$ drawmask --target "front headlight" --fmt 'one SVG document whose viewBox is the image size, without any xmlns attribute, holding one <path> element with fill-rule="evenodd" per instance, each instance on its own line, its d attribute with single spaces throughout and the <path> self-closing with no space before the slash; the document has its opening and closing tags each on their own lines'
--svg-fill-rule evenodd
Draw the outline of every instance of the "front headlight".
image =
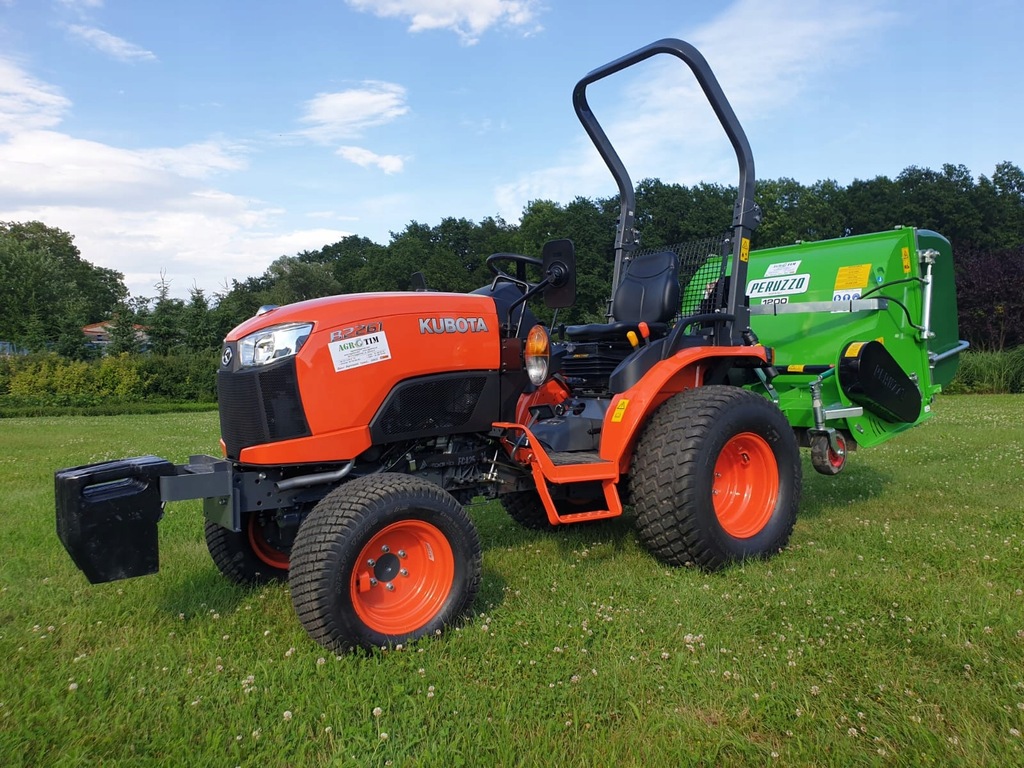
<svg viewBox="0 0 1024 768">
<path fill-rule="evenodd" d="M 526 340 L 524 354 L 526 371 L 531 382 L 536 386 L 541 385 L 548 376 L 550 356 L 550 338 L 544 326 L 536 325 L 530 330 Z"/>
<path fill-rule="evenodd" d="M 244 337 L 238 343 L 238 352 L 241 366 L 245 367 L 265 365 L 294 355 L 299 351 L 313 329 L 312 323 L 289 323 L 266 328 Z"/>
</svg>

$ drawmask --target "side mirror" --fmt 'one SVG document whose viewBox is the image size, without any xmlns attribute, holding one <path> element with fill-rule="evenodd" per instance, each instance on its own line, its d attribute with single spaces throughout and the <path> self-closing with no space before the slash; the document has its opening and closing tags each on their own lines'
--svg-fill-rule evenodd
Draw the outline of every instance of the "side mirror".
<svg viewBox="0 0 1024 768">
<path fill-rule="evenodd" d="M 542 251 L 542 271 L 549 284 L 544 289 L 544 302 L 547 307 L 553 309 L 570 307 L 575 303 L 576 289 L 575 251 L 573 241 L 566 239 L 552 240 L 545 244 Z"/>
</svg>

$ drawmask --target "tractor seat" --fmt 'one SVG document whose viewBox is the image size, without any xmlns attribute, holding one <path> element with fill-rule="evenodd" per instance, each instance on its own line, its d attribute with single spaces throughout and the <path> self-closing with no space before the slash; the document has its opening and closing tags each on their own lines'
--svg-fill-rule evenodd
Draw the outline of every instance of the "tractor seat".
<svg viewBox="0 0 1024 768">
<path fill-rule="evenodd" d="M 671 250 L 638 256 L 630 261 L 622 278 L 613 295 L 611 311 L 617 321 L 610 323 L 596 323 L 566 326 L 565 335 L 571 341 L 601 341 L 624 340 L 629 331 L 637 332 L 639 323 L 646 322 L 650 331 L 650 338 L 655 339 L 665 335 L 669 328 L 669 321 L 678 313 L 680 297 L 678 257 Z"/>
</svg>

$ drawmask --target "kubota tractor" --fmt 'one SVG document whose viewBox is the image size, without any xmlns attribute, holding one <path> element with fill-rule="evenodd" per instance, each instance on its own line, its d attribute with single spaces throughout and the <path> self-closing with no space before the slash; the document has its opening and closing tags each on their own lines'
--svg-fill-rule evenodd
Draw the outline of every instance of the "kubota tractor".
<svg viewBox="0 0 1024 768">
<path fill-rule="evenodd" d="M 194 456 L 183 466 L 149 455 L 56 472 L 57 532 L 77 566 L 95 583 L 154 573 L 158 568 L 157 527 L 165 502 L 203 498 L 208 549 L 219 571 L 238 584 L 287 578 L 297 614 L 312 638 L 330 649 L 395 644 L 440 631 L 467 611 L 481 583 L 481 547 L 464 505 L 478 495 L 499 499 L 512 518 L 528 527 L 545 528 L 619 516 L 632 504 L 641 543 L 662 563 L 715 569 L 739 560 L 770 555 L 786 545 L 794 524 L 801 492 L 801 443 L 818 471 L 837 474 L 856 445 L 872 446 L 928 418 L 934 396 L 953 375 L 959 350 L 949 242 L 935 233 L 909 229 L 752 253 L 749 238 L 759 222 L 752 155 L 744 133 L 704 58 L 688 43 L 666 38 L 586 74 L 573 91 L 575 111 L 618 184 L 621 205 L 608 322 L 555 328 L 538 325 L 529 303 L 540 298 L 553 309 L 571 305 L 575 291 L 574 248 L 568 240 L 549 242 L 539 258 L 503 253 L 488 257 L 494 282 L 470 294 L 423 292 L 342 295 L 267 309 L 233 330 L 225 340 L 218 378 L 223 457 Z M 586 102 L 588 85 L 659 53 L 675 56 L 691 68 L 733 145 L 740 167 L 732 231 L 702 243 L 643 252 L 634 229 L 633 183 Z"/>
</svg>

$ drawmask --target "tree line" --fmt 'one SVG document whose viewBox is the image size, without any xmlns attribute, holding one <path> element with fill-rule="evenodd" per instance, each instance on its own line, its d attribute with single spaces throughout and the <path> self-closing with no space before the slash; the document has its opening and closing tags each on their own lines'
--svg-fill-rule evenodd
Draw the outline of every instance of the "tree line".
<svg viewBox="0 0 1024 768">
<path fill-rule="evenodd" d="M 229 330 L 265 304 L 282 304 L 329 295 L 367 291 L 413 289 L 413 273 L 422 273 L 429 288 L 463 292 L 491 282 L 485 259 L 490 253 L 511 252 L 537 256 L 548 239 L 568 237 L 577 245 L 577 306 L 559 316 L 570 323 L 600 319 L 610 288 L 614 236 L 618 213 L 618 198 L 578 198 L 566 204 L 537 199 L 527 205 L 518 225 L 490 216 L 479 222 L 449 216 L 433 226 L 412 220 L 384 246 L 356 234 L 318 249 L 279 257 L 260 275 L 235 279 L 211 296 L 194 286 L 187 300 L 171 297 L 169 283 L 161 279 L 152 297 L 129 296 L 120 273 L 88 263 L 74 244 L 72 235 L 39 222 L 0 224 L 0 339 L 30 350 L 51 349 L 66 357 L 81 358 L 98 354 L 86 344 L 80 327 L 102 320 L 111 321 L 111 352 L 133 352 L 141 347 L 137 326 L 145 327 L 148 348 L 156 355 L 216 348 Z M 893 179 L 883 176 L 842 185 L 828 179 L 807 186 L 789 178 L 758 181 L 756 198 L 765 215 L 752 244 L 760 248 L 867 233 L 908 225 L 942 232 L 953 245 L 962 336 L 979 349 L 1000 350 L 1024 344 L 1024 174 L 1014 163 L 999 163 L 992 175 L 975 178 L 964 165 L 943 165 L 940 171 L 910 166 Z M 636 186 L 636 220 L 642 247 L 660 247 L 726 232 L 731 222 L 736 188 L 716 184 L 678 185 L 647 178 Z"/>
</svg>

